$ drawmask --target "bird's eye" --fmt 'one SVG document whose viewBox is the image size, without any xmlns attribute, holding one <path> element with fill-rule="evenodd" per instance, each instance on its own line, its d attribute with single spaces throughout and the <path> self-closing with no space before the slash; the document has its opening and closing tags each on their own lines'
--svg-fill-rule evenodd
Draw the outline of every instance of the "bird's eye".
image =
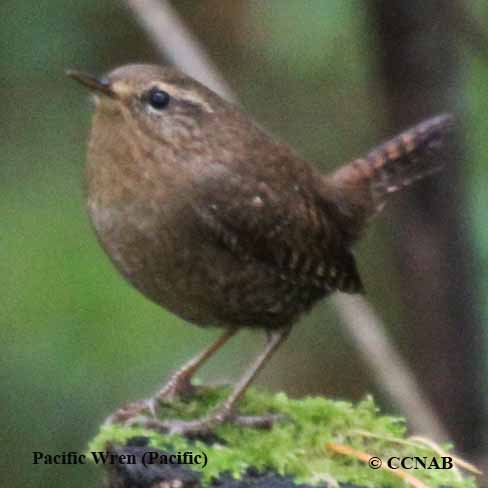
<svg viewBox="0 0 488 488">
<path fill-rule="evenodd" d="M 147 95 L 147 100 L 151 107 L 157 110 L 161 110 L 165 108 L 168 104 L 170 100 L 170 95 L 166 92 L 157 88 L 152 88 Z"/>
</svg>

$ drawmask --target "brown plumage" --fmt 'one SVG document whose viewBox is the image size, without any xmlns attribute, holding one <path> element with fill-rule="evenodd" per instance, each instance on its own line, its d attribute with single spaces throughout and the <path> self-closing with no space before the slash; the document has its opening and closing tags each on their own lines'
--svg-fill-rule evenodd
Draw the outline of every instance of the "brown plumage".
<svg viewBox="0 0 488 488">
<path fill-rule="evenodd" d="M 389 194 L 438 169 L 441 164 L 435 155 L 452 123 L 451 116 L 443 115 L 430 119 L 373 150 L 366 156 L 341 167 L 330 175 L 323 175 L 286 145 L 270 137 L 235 106 L 226 102 L 202 85 L 174 69 L 143 65 L 131 65 L 114 70 L 101 80 L 73 71 L 72 76 L 95 90 L 97 106 L 88 151 L 87 176 L 88 209 L 100 242 L 123 275 L 145 295 L 168 310 L 198 325 L 212 325 L 230 329 L 222 343 L 240 327 L 253 327 L 273 331 L 267 349 L 218 413 L 197 425 L 200 430 L 228 417 L 237 400 L 276 347 L 284 340 L 290 327 L 319 300 L 336 290 L 353 293 L 361 291 L 362 285 L 351 248 L 367 221 L 382 208 Z M 180 370 L 156 398 L 161 402 L 187 388 L 191 374 L 220 344 L 203 357 Z M 117 419 L 127 419 L 134 411 L 129 407 L 130 415 L 118 414 Z"/>
</svg>

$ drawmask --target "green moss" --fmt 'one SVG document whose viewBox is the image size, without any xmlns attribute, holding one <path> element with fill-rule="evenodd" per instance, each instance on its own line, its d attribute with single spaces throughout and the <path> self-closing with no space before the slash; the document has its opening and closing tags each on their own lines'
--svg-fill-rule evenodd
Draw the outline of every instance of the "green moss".
<svg viewBox="0 0 488 488">
<path fill-rule="evenodd" d="M 373 469 L 353 457 L 332 452 L 326 445 L 330 443 L 342 444 L 362 452 L 385 459 L 390 457 L 418 456 L 439 459 L 441 455 L 426 446 L 403 442 L 406 438 L 406 425 L 402 418 L 381 415 L 370 396 L 356 405 L 341 401 L 335 401 L 320 397 L 310 397 L 299 400 L 290 399 L 284 394 L 271 395 L 250 389 L 240 406 L 240 413 L 257 415 L 272 412 L 284 414 L 287 419 L 277 423 L 271 431 L 239 427 L 229 424 L 216 428 L 216 435 L 226 443 L 207 445 L 201 442 L 190 442 L 179 436 L 162 435 L 142 428 L 114 426 L 104 426 L 97 437 L 90 444 L 88 451 L 104 451 L 106 443 L 124 444 L 131 437 L 143 435 L 150 439 L 150 445 L 165 450 L 202 450 L 208 455 L 208 464 L 202 471 L 204 482 L 227 471 L 238 479 L 250 465 L 260 469 L 271 469 L 281 474 L 293 476 L 297 483 L 317 484 L 331 478 L 368 487 L 389 486 L 405 486 L 404 482 L 391 473 L 381 469 Z M 188 403 L 178 402 L 164 409 L 161 414 L 166 418 L 194 419 L 203 415 L 213 408 L 228 393 L 225 388 L 203 390 Z M 473 477 L 461 478 L 455 469 L 421 469 L 408 472 L 429 486 L 476 487 Z M 365 430 L 374 436 L 364 435 Z"/>
</svg>

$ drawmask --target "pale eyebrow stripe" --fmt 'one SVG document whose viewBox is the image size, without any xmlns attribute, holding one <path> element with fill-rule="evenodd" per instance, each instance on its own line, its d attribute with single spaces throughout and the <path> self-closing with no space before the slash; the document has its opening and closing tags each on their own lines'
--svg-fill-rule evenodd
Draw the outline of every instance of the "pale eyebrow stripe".
<svg viewBox="0 0 488 488">
<path fill-rule="evenodd" d="M 169 93 L 170 95 L 185 101 L 191 102 L 204 108 L 208 112 L 213 112 L 213 110 L 206 100 L 197 93 L 181 88 L 176 87 L 173 85 L 169 84 L 159 81 L 154 81 L 152 86 L 156 86 Z"/>
<path fill-rule="evenodd" d="M 170 95 L 185 101 L 185 100 L 201 107 L 209 113 L 214 112 L 213 108 L 209 105 L 207 101 L 197 93 L 187 90 L 183 88 L 179 88 L 171 84 L 163 82 L 159 80 L 155 80 L 149 86 L 156 86 L 162 90 L 167 91 Z M 133 93 L 133 88 L 128 84 L 120 80 L 113 83 L 113 90 L 122 97 L 129 96 Z"/>
</svg>

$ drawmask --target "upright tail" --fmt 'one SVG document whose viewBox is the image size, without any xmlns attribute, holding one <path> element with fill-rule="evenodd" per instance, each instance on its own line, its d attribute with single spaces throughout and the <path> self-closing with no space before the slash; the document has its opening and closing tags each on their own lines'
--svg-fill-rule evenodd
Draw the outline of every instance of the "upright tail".
<svg viewBox="0 0 488 488">
<path fill-rule="evenodd" d="M 341 167 L 328 177 L 332 180 L 333 184 L 342 190 L 342 196 L 337 196 L 339 205 L 348 214 L 361 213 L 355 217 L 363 221 L 380 211 L 384 205 L 389 194 L 400 190 L 416 181 L 441 169 L 443 165 L 440 150 L 454 124 L 454 117 L 449 114 L 442 114 L 426 120 L 400 134 L 370 151 L 365 158 L 357 159 Z M 341 204 L 340 200 L 351 203 L 350 208 Z"/>
</svg>

